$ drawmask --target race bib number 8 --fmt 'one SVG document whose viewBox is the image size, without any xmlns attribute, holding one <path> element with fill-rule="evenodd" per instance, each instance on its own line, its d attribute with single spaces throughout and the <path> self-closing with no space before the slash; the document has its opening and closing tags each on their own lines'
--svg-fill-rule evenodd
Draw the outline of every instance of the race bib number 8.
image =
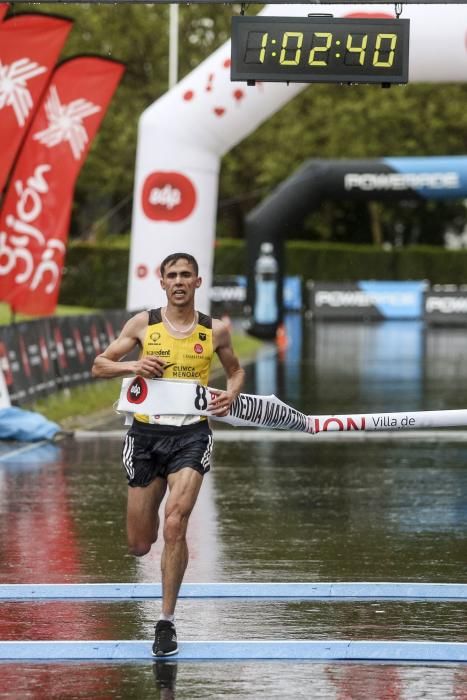
<svg viewBox="0 0 467 700">
<path fill-rule="evenodd" d="M 207 387 L 200 385 L 196 385 L 196 395 L 194 403 L 196 409 L 202 411 L 207 409 L 208 402 L 207 395 Z"/>
</svg>

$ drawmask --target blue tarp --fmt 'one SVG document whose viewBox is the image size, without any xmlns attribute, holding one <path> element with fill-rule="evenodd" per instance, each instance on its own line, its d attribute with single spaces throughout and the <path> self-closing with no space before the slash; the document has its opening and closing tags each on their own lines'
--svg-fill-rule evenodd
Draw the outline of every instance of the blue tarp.
<svg viewBox="0 0 467 700">
<path fill-rule="evenodd" d="M 62 432 L 59 425 L 46 419 L 42 415 L 13 406 L 0 409 L 0 439 L 30 442 L 47 439 L 53 439 L 57 433 Z"/>
</svg>

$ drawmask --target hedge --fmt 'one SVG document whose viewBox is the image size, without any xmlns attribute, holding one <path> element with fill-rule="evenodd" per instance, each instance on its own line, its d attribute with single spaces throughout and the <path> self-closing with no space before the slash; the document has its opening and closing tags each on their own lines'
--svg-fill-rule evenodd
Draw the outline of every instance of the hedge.
<svg viewBox="0 0 467 700">
<path fill-rule="evenodd" d="M 292 275 L 301 275 L 304 280 L 311 279 L 318 281 L 355 281 L 367 279 L 391 280 L 426 279 L 432 284 L 467 284 L 467 250 L 449 251 L 438 247 L 418 246 L 388 250 L 366 245 L 324 244 L 302 241 L 287 241 L 286 246 L 286 273 Z M 129 250 L 110 245 L 75 243 L 68 248 L 59 302 L 63 304 L 88 306 L 92 308 L 125 308 L 129 259 Z M 214 275 L 233 274 L 244 274 L 246 269 L 246 253 L 244 241 L 235 239 L 220 239 L 216 242 L 214 268 Z"/>
</svg>

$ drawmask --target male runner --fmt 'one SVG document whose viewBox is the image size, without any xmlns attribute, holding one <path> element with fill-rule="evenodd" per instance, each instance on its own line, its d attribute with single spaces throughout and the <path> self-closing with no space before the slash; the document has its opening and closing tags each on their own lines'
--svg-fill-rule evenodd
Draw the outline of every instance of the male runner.
<svg viewBox="0 0 467 700">
<path fill-rule="evenodd" d="M 162 584 L 162 612 L 155 628 L 154 656 L 174 655 L 178 650 L 174 619 L 176 602 L 188 561 L 186 534 L 189 517 L 195 504 L 205 473 L 209 470 L 212 445 L 212 433 L 205 417 L 189 415 L 136 415 L 125 439 L 122 456 L 128 479 L 127 532 L 129 551 L 136 556 L 146 555 L 157 538 L 159 523 L 159 508 L 168 486 L 169 492 L 166 504 L 163 532 L 164 544 L 161 560 Z M 202 283 L 195 258 L 185 252 L 168 255 L 160 266 L 161 285 L 167 296 L 167 306 L 138 313 L 125 324 L 120 335 L 94 361 L 93 376 L 103 378 L 137 375 L 150 379 L 192 380 L 207 386 L 213 352 L 217 353 L 226 374 L 226 391 L 217 391 L 207 407 L 213 416 L 227 416 L 232 403 L 240 392 L 244 379 L 244 373 L 234 352 L 229 331 L 224 323 L 195 310 L 195 291 Z M 139 360 L 122 360 L 137 345 L 141 350 Z"/>
</svg>

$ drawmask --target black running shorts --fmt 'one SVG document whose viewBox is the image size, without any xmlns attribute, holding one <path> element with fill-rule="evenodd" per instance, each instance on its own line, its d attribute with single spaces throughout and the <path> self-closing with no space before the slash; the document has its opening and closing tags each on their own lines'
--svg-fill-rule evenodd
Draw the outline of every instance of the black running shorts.
<svg viewBox="0 0 467 700">
<path fill-rule="evenodd" d="M 209 471 L 212 448 L 212 434 L 207 420 L 189 426 L 164 426 L 142 423 L 135 420 L 125 438 L 122 453 L 122 460 L 129 486 L 145 487 L 157 477 L 167 478 L 168 474 L 174 473 L 185 467 L 193 468 L 202 475 Z"/>
</svg>

